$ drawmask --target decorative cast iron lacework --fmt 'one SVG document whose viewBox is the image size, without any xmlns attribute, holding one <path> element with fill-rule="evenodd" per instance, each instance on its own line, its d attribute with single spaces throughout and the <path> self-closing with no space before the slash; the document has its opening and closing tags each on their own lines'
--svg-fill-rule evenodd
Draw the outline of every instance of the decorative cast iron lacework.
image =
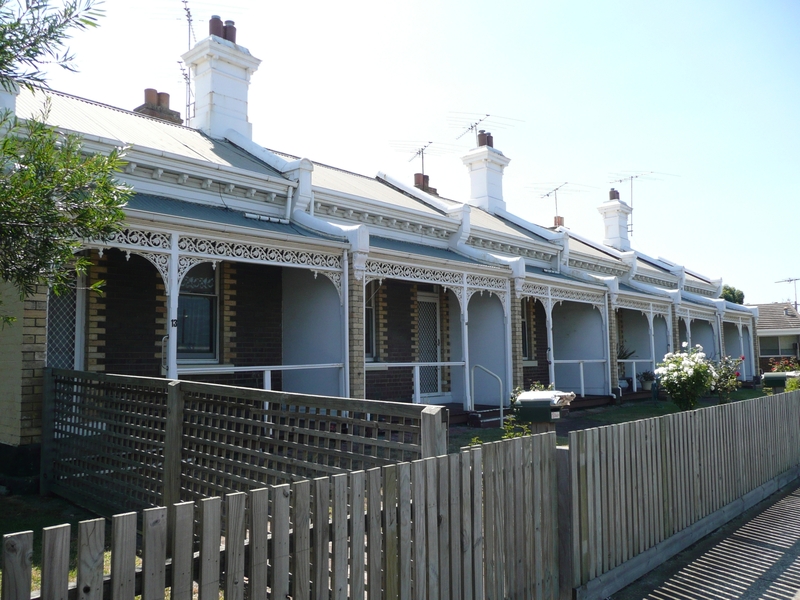
<svg viewBox="0 0 800 600">
<path fill-rule="evenodd" d="M 729 315 L 726 313 L 723 317 L 723 322 L 728 323 L 735 324 L 739 326 L 745 326 L 750 327 L 752 324 L 752 319 L 745 316 L 735 315 L 737 316 Z"/>
<path fill-rule="evenodd" d="M 714 311 L 707 311 L 685 308 L 687 307 L 678 307 L 676 311 L 677 316 L 692 320 L 697 319 L 712 321 L 714 320 Z"/>
<path fill-rule="evenodd" d="M 180 236 L 178 243 L 179 251 L 184 252 L 235 259 L 240 259 L 284 265 L 314 267 L 321 269 L 331 269 L 342 270 L 340 255 L 302 250 L 289 250 L 254 244 L 221 241 L 192 237 Z"/>
<path fill-rule="evenodd" d="M 520 296 L 525 297 L 535 297 L 544 301 L 549 298 L 554 301 L 561 301 L 565 300 L 592 304 L 601 307 L 605 307 L 605 295 L 602 293 L 547 286 L 545 285 L 526 282 L 521 287 L 520 292 Z"/>
<path fill-rule="evenodd" d="M 467 286 L 486 290 L 490 290 L 502 292 L 506 292 L 507 279 L 497 277 L 478 275 L 467 275 Z"/>
<path fill-rule="evenodd" d="M 401 279 L 452 286 L 463 285 L 463 277 L 462 273 L 451 271 L 391 263 L 383 261 L 367 260 L 365 267 L 365 283 L 371 280 L 389 278 Z"/>
<path fill-rule="evenodd" d="M 195 265 L 205 262 L 210 262 L 214 263 L 214 267 L 216 267 L 216 261 L 209 261 L 206 259 L 195 257 L 180 256 L 178 262 L 178 277 L 177 286 L 180 287 L 182 281 L 187 272 Z"/>
<path fill-rule="evenodd" d="M 315 280 L 320 273 L 328 278 L 332 282 L 335 287 L 340 298 L 340 303 L 343 302 L 342 291 L 342 274 L 338 272 L 325 271 L 321 271 L 313 270 Z"/>
<path fill-rule="evenodd" d="M 171 234 L 158 232 L 153 232 L 129 228 L 112 234 L 109 239 L 109 244 L 113 243 L 117 245 L 134 246 L 142 248 L 159 249 L 169 251 L 171 246 Z"/>
<path fill-rule="evenodd" d="M 670 306 L 662 304 L 637 300 L 620 296 L 616 304 L 616 308 L 622 308 L 634 310 L 638 310 L 645 313 L 649 313 L 651 312 L 655 315 L 667 317 L 670 312 Z"/>
<path fill-rule="evenodd" d="M 133 253 L 146 259 L 154 265 L 161 275 L 165 286 L 166 293 L 169 294 L 169 264 L 170 260 L 168 254 L 145 252 L 138 252 L 134 251 Z"/>
</svg>

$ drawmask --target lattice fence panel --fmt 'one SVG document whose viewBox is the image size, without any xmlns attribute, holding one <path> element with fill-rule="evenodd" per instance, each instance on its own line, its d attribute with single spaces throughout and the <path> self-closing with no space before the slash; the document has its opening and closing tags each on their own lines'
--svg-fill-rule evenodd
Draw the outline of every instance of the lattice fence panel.
<svg viewBox="0 0 800 600">
<path fill-rule="evenodd" d="M 421 406 L 310 396 L 181 381 L 184 405 L 182 472 L 182 497 L 188 500 L 238 490 L 247 490 L 267 484 L 277 484 L 380 466 L 421 458 L 420 421 Z"/>
<path fill-rule="evenodd" d="M 53 491 L 82 505 L 103 510 L 136 509 L 160 504 L 166 418 L 167 380 L 151 378 L 138 378 L 53 370 L 53 398 L 47 418 L 51 419 L 52 429 L 44 452 L 47 462 L 48 484 Z"/>
</svg>

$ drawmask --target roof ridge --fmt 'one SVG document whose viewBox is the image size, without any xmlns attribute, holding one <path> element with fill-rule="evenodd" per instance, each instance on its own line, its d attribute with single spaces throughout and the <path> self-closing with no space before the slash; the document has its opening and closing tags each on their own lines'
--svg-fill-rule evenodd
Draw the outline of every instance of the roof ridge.
<svg viewBox="0 0 800 600">
<path fill-rule="evenodd" d="M 179 124 L 147 115 L 94 100 L 86 98 L 65 92 L 37 86 L 33 86 L 34 93 L 40 91 L 46 94 L 53 94 L 87 103 L 93 105 L 122 113 L 149 120 L 162 124 L 176 127 L 202 133 L 200 130 L 181 124 Z"/>
</svg>

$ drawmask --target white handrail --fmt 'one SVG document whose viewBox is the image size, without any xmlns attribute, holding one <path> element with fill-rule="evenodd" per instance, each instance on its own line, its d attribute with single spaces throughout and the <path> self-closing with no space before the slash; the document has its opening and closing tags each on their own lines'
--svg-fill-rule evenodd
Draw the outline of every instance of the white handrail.
<svg viewBox="0 0 800 600">
<path fill-rule="evenodd" d="M 474 373 L 476 368 L 478 368 L 495 378 L 498 382 L 500 387 L 500 399 L 499 403 L 500 417 L 500 428 L 503 424 L 503 413 L 504 403 L 503 384 L 502 379 L 496 374 L 479 364 L 473 365 L 471 370 L 470 387 L 471 396 L 474 409 Z"/>
<path fill-rule="evenodd" d="M 335 368 L 342 369 L 345 365 L 342 363 L 327 363 L 321 364 L 281 365 L 267 365 L 247 366 L 225 365 L 217 365 L 182 367 L 179 365 L 177 370 L 178 375 L 187 374 L 229 374 L 243 372 L 262 372 L 264 378 L 263 389 L 267 390 L 271 390 L 271 372 L 276 371 L 305 370 L 332 369 Z"/>
<path fill-rule="evenodd" d="M 377 361 L 373 362 L 365 362 L 365 370 L 370 371 L 387 370 L 390 368 L 412 368 L 413 378 L 413 388 L 414 388 L 412 401 L 415 405 L 421 403 L 420 375 L 418 370 L 422 367 L 437 367 L 460 366 L 465 366 L 465 361 L 433 362 L 382 362 Z"/>
<path fill-rule="evenodd" d="M 652 358 L 640 358 L 636 359 L 618 359 L 616 362 L 626 364 L 633 364 L 633 384 L 632 392 L 638 392 L 636 365 L 638 361 L 640 363 L 644 362 L 648 363 L 652 366 L 654 362 Z"/>
<path fill-rule="evenodd" d="M 553 364 L 578 364 L 579 366 L 581 397 L 585 397 L 584 363 L 605 363 L 607 359 L 574 359 L 570 360 L 564 359 L 557 360 L 553 359 Z"/>
</svg>

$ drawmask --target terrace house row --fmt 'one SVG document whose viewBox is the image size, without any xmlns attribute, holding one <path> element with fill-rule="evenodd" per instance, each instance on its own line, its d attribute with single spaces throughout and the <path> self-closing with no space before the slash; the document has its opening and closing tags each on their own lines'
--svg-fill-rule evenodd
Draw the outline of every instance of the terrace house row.
<svg viewBox="0 0 800 600">
<path fill-rule="evenodd" d="M 122 179 L 134 188 L 123 229 L 108 243 L 86 240 L 83 251 L 93 266 L 74 294 L 53 296 L 44 289 L 23 304 L 7 289 L 3 305 L 20 319 L 0 333 L 1 444 L 16 446 L 39 442 L 43 370 L 46 366 L 135 375 L 202 380 L 291 391 L 408 402 L 496 405 L 507 401 L 510 389 L 537 381 L 583 396 L 608 396 L 619 392 L 620 380 L 650 369 L 683 341 L 702 344 L 710 355 L 746 355 L 742 378 L 755 375 L 755 311 L 718 299 L 722 284 L 663 259 L 650 257 L 631 249 L 626 230 L 631 208 L 613 191 L 599 209 L 607 231 L 602 242 L 590 240 L 562 227 L 550 228 L 527 222 L 507 210 L 501 185 L 508 159 L 485 133 L 462 159 L 472 185 L 469 199 L 440 198 L 421 175 L 413 185 L 382 173 L 372 178 L 267 149 L 252 138 L 247 101 L 249 80 L 260 64 L 215 17 L 206 36 L 182 57 L 192 71 L 196 101 L 194 113 L 184 127 L 163 94 L 147 90 L 144 105 L 131 112 L 57 92 L 4 94 L 1 101 L 24 119 L 38 114 L 47 95 L 53 103 L 47 118 L 53 126 L 83 135 L 88 151 L 105 152 L 124 143 L 130 146 Z M 105 279 L 105 295 L 85 293 L 83 286 Z M 617 360 L 620 346 L 634 352 L 623 362 Z"/>
</svg>

